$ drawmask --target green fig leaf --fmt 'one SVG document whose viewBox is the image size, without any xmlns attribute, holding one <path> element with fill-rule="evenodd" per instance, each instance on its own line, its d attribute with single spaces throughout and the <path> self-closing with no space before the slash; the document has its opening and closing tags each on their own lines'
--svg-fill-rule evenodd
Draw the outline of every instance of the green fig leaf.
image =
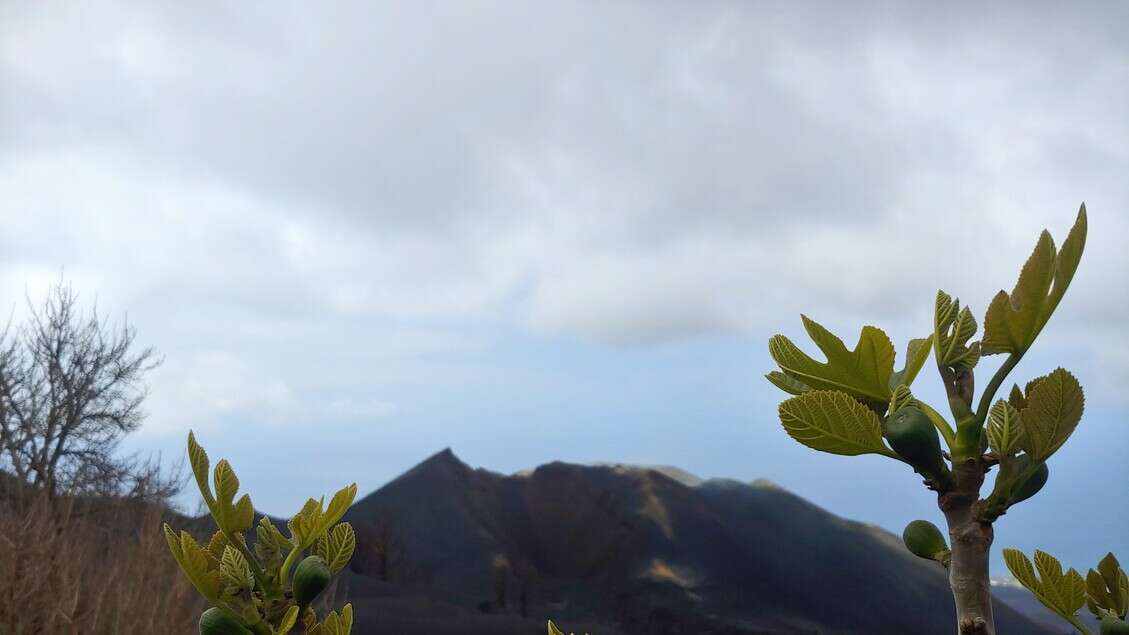
<svg viewBox="0 0 1129 635">
<path fill-rule="evenodd" d="M 1034 461 L 1043 462 L 1063 445 L 1079 423 L 1084 410 L 1084 393 L 1076 378 L 1066 370 L 1059 368 L 1048 375 L 1033 382 L 1025 407 L 1018 415 L 1023 428 L 1021 446 Z"/>
<path fill-rule="evenodd" d="M 199 489 L 207 505 L 210 507 L 214 505 L 214 499 L 211 493 L 209 482 L 209 459 L 206 452 L 197 442 L 192 431 L 190 431 L 188 437 L 188 447 L 189 461 L 196 481 Z"/>
<path fill-rule="evenodd" d="M 164 524 L 163 529 L 172 554 L 180 567 L 194 587 L 207 599 L 214 603 L 218 601 L 220 582 L 220 573 L 210 568 L 208 552 L 195 541 L 192 536 L 183 530 L 178 537 L 168 525 Z"/>
<path fill-rule="evenodd" d="M 308 522 L 305 516 L 299 514 L 289 519 L 287 523 L 290 535 L 289 540 L 296 549 L 304 549 L 306 545 L 306 540 L 309 533 Z"/>
<path fill-rule="evenodd" d="M 1019 418 L 1019 413 L 1013 405 L 1001 399 L 990 410 L 987 434 L 990 446 L 1001 459 L 1011 456 L 1019 450 L 1023 431 Z"/>
<path fill-rule="evenodd" d="M 234 471 L 229 462 L 225 459 L 221 459 L 215 466 L 214 475 L 214 483 L 217 500 L 224 509 L 230 508 L 235 495 L 239 488 L 239 481 Z"/>
<path fill-rule="evenodd" d="M 174 558 L 179 564 L 182 559 L 182 553 L 179 541 L 176 535 L 168 524 L 164 523 L 162 528 L 165 535 L 167 543 Z"/>
<path fill-rule="evenodd" d="M 351 604 L 347 604 L 342 610 L 343 614 L 339 615 L 336 611 L 332 611 L 328 614 L 319 627 L 318 635 L 350 635 L 352 623 L 352 613 Z"/>
<path fill-rule="evenodd" d="M 275 632 L 275 635 L 287 635 L 293 628 L 296 625 L 299 613 L 299 608 L 292 605 L 284 615 L 278 627 Z"/>
<path fill-rule="evenodd" d="M 915 401 L 909 387 L 903 384 L 897 386 L 894 390 L 892 395 L 888 412 L 891 416 L 904 406 L 912 405 Z"/>
<path fill-rule="evenodd" d="M 849 395 L 838 391 L 816 390 L 788 399 L 779 405 L 779 415 L 786 432 L 794 439 L 804 445 L 820 451 L 843 455 L 856 455 L 874 453 L 897 457 L 883 443 L 879 418 L 874 412 Z"/>
<path fill-rule="evenodd" d="M 349 523 L 341 523 L 318 539 L 314 547 L 313 554 L 321 557 L 329 566 L 332 572 L 336 573 L 345 567 L 353 555 L 356 545 L 355 532 Z"/>
<path fill-rule="evenodd" d="M 322 507 L 322 501 L 309 498 L 301 510 L 288 521 L 288 525 L 291 535 L 291 541 L 297 549 L 303 550 L 309 547 L 319 536 L 319 524 L 323 514 Z"/>
<path fill-rule="evenodd" d="M 182 556 L 187 569 L 194 575 L 202 575 L 208 572 L 210 569 L 204 549 L 200 546 L 190 534 L 185 531 L 181 531 L 179 536 Z"/>
<path fill-rule="evenodd" d="M 331 500 L 329 505 L 324 514 L 319 521 L 319 533 L 327 531 L 329 527 L 337 523 L 346 512 L 352 503 L 357 493 L 357 485 L 354 483 L 343 488 L 336 493 Z"/>
<path fill-rule="evenodd" d="M 1012 390 L 1009 394 L 1008 399 L 1009 404 L 1018 411 L 1023 410 L 1026 406 L 1027 403 L 1025 394 L 1020 389 L 1017 384 L 1013 384 Z"/>
<path fill-rule="evenodd" d="M 970 370 L 978 363 L 981 351 L 979 342 L 967 343 L 976 332 L 977 326 L 975 318 L 968 307 L 961 308 L 960 301 L 939 290 L 935 300 L 934 333 L 933 345 L 939 365 L 960 370 Z"/>
<path fill-rule="evenodd" d="M 341 618 L 341 631 L 340 635 L 350 635 L 353 622 L 353 611 L 351 603 L 347 603 L 342 609 Z"/>
<path fill-rule="evenodd" d="M 228 546 L 224 549 L 220 565 L 220 571 L 225 581 L 234 586 L 244 589 L 254 589 L 254 577 L 246 558 L 236 549 L 231 546 Z"/>
<path fill-rule="evenodd" d="M 1117 559 L 1112 553 L 1108 553 L 1099 563 L 1097 570 L 1090 569 L 1086 577 L 1087 605 L 1092 614 L 1100 618 L 1103 611 L 1111 613 L 1120 619 L 1124 619 L 1129 608 L 1129 578 L 1121 568 Z"/>
<path fill-rule="evenodd" d="M 293 545 L 265 515 L 260 520 L 256 530 L 255 552 L 259 559 L 265 563 L 271 563 L 281 558 L 292 550 Z"/>
<path fill-rule="evenodd" d="M 983 354 L 1011 353 L 1021 355 L 1027 351 L 1049 319 L 1065 293 L 1075 273 L 1083 251 L 1087 232 L 1086 209 L 1082 204 L 1075 222 L 1060 250 L 1056 253 L 1054 241 L 1048 231 L 1042 232 L 1034 250 L 1022 269 L 1018 281 L 1011 294 L 1001 290 L 990 303 L 985 319 L 985 331 L 983 339 Z"/>
<path fill-rule="evenodd" d="M 768 380 L 780 389 L 792 395 L 799 395 L 812 390 L 812 388 L 782 372 L 778 371 L 773 371 L 765 375 Z"/>
<path fill-rule="evenodd" d="M 225 549 L 230 543 L 225 534 L 221 531 L 216 531 L 212 536 L 206 548 L 211 557 L 218 563 L 222 558 Z"/>
<path fill-rule="evenodd" d="M 893 373 L 895 353 L 889 338 L 882 330 L 872 326 L 864 326 L 854 350 L 848 350 L 840 339 L 806 316 L 801 316 L 808 334 L 824 354 L 828 362 L 821 363 L 807 355 L 785 336 L 777 335 L 771 338 L 769 344 L 770 354 L 786 375 L 800 383 L 818 390 L 840 390 L 873 403 L 887 404 L 891 393 L 890 378 Z"/>
<path fill-rule="evenodd" d="M 900 385 L 910 386 L 928 359 L 932 346 L 934 335 L 925 338 L 911 339 L 907 346 L 905 365 L 902 370 L 892 373 L 888 382 L 891 391 Z"/>
<path fill-rule="evenodd" d="M 1039 550 L 1035 550 L 1035 565 L 1020 551 L 1013 549 L 1004 549 L 1003 553 L 1006 566 L 1018 582 L 1030 591 L 1044 606 L 1065 619 L 1074 620 L 1079 609 L 1086 603 L 1086 582 L 1076 570 L 1070 568 L 1064 575 L 1060 562 L 1051 555 Z"/>
<path fill-rule="evenodd" d="M 1101 575 L 1097 571 L 1090 569 L 1087 574 L 1086 579 L 1087 607 L 1094 616 L 1100 618 L 1109 612 L 1107 608 L 1112 603 L 1112 599 L 1109 594 Z"/>
<path fill-rule="evenodd" d="M 230 521 L 231 525 L 230 529 L 234 532 L 240 532 L 248 530 L 254 525 L 254 508 L 251 500 L 249 494 L 245 494 L 235 503 Z"/>
</svg>

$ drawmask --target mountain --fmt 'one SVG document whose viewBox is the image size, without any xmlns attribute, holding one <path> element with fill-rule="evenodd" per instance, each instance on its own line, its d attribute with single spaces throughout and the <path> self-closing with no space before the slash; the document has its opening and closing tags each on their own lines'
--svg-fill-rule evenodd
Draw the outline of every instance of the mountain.
<svg viewBox="0 0 1129 635">
<path fill-rule="evenodd" d="M 541 633 L 548 617 L 567 629 L 596 635 L 685 633 L 704 634 L 952 634 L 956 627 L 944 570 L 909 554 L 896 536 L 876 527 L 842 519 L 770 483 L 699 479 L 678 469 L 551 463 L 524 473 L 505 475 L 467 466 L 447 448 L 356 503 L 345 516 L 358 531 L 358 553 L 340 591 L 356 604 L 359 633 Z M 1000 602 L 995 611 L 1000 632 L 1046 635 L 1062 631 L 1031 621 Z"/>
</svg>

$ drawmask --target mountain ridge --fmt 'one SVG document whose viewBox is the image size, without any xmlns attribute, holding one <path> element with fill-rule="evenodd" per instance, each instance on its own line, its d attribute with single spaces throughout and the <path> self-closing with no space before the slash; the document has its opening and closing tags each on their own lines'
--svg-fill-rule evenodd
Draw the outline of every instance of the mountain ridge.
<svg viewBox="0 0 1129 635">
<path fill-rule="evenodd" d="M 595 635 L 622 633 L 892 633 L 951 634 L 955 629 L 947 582 L 942 569 L 907 553 L 897 537 L 875 526 L 841 518 L 770 482 L 700 479 L 680 470 L 621 464 L 582 465 L 557 461 L 509 475 L 467 465 L 446 447 L 353 504 L 346 517 L 358 530 L 358 557 L 347 582 L 362 620 L 367 601 L 376 609 L 363 632 L 446 632 L 432 619 L 427 629 L 394 618 L 396 599 L 408 588 L 434 605 L 429 615 L 445 612 L 457 620 L 493 621 L 495 626 L 480 632 L 524 632 L 544 616 L 572 629 L 586 628 Z M 1001 632 L 1055 633 L 1001 604 L 996 612 Z M 383 550 L 385 560 L 374 563 L 370 554 Z"/>
</svg>

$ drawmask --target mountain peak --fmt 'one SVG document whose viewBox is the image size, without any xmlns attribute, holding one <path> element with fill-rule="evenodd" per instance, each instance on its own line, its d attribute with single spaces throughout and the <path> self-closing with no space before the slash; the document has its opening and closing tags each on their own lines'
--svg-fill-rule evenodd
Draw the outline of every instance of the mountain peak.
<svg viewBox="0 0 1129 635">
<path fill-rule="evenodd" d="M 432 455 L 423 461 L 421 464 L 434 461 L 439 462 L 453 462 L 462 463 L 455 454 L 452 449 L 448 446 Z"/>
<path fill-rule="evenodd" d="M 460 459 L 456 455 L 450 447 L 446 447 L 430 456 L 419 463 L 403 475 L 437 472 L 448 473 L 459 473 L 472 471 L 470 467 Z"/>
</svg>

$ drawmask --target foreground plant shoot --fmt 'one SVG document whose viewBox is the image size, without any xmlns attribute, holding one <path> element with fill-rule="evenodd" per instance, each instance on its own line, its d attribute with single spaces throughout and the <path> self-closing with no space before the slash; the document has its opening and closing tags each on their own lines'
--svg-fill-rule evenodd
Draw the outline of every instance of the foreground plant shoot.
<svg viewBox="0 0 1129 635">
<path fill-rule="evenodd" d="M 958 634 L 995 635 L 988 567 L 994 522 L 1012 506 L 1036 494 L 1048 478 L 1047 460 L 1063 445 L 1081 419 L 1084 399 L 1081 386 L 1072 374 L 1060 368 L 1012 388 L 1007 398 L 996 400 L 997 392 L 1038 336 L 1063 297 L 1079 263 L 1088 231 L 1084 203 L 1060 250 L 1049 233 L 1044 230 L 1010 294 L 1001 290 L 989 304 L 980 341 L 971 341 L 978 328 L 971 309 L 941 290 L 936 295 L 932 335 L 909 341 L 902 369 L 895 370 L 895 348 L 886 334 L 874 326 L 864 326 L 855 350 L 808 317 L 801 316 L 807 332 L 828 361 L 815 361 L 783 335 L 775 335 L 769 342 L 770 353 L 781 369 L 766 375 L 770 382 L 793 396 L 779 405 L 779 416 L 787 433 L 797 441 L 816 450 L 843 455 L 879 454 L 905 463 L 924 478 L 925 486 L 934 491 L 948 527 L 949 546 L 941 532 L 923 519 L 909 524 L 903 537 L 909 551 L 947 568 L 956 608 Z M 932 353 L 945 390 L 952 421 L 914 395 L 910 386 Z M 1007 355 L 976 401 L 973 371 L 983 355 Z M 994 467 L 999 467 L 992 492 L 981 498 L 985 475 Z"/>
<path fill-rule="evenodd" d="M 548 635 L 565 635 L 561 630 L 556 627 L 554 623 L 550 620 L 548 623 Z"/>
<path fill-rule="evenodd" d="M 1100 635 L 1129 635 L 1129 623 L 1124 622 L 1129 608 L 1129 579 L 1114 555 L 1110 552 L 1099 563 L 1097 569 L 1090 569 L 1085 579 L 1073 568 L 1063 573 L 1061 563 L 1051 555 L 1036 549 L 1034 555 L 1034 566 L 1026 555 L 1016 549 L 1004 549 L 1005 563 L 1017 581 L 1034 594 L 1043 605 L 1067 621 L 1085 635 L 1093 634 L 1078 618 L 1079 609 L 1084 605 L 1100 620 Z"/>
<path fill-rule="evenodd" d="M 207 545 L 200 545 L 186 530 L 177 535 L 166 523 L 163 530 L 174 558 L 197 591 L 212 605 L 199 619 L 200 635 L 285 635 L 300 622 L 308 635 L 350 635 L 353 620 L 352 605 L 346 604 L 339 613 L 333 610 L 320 619 L 311 604 L 327 587 L 332 577 L 348 563 L 355 548 L 355 534 L 349 523 L 339 522 L 356 495 L 356 483 L 337 491 L 326 508 L 323 500 L 309 499 L 300 511 L 288 521 L 288 538 L 265 515 L 257 525 L 253 551 L 243 534 L 254 526 L 254 509 L 248 494 L 234 500 L 240 484 L 228 461 L 220 460 L 213 472 L 214 494 L 209 483 L 209 459 L 190 431 L 188 438 L 188 454 L 195 480 L 217 528 Z"/>
</svg>

